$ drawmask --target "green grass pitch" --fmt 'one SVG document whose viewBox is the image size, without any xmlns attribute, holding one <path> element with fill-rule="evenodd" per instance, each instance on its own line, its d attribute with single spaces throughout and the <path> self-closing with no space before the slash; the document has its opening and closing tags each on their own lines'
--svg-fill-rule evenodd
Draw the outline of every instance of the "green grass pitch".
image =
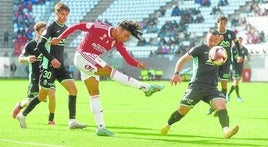
<svg viewBox="0 0 268 147">
<path fill-rule="evenodd" d="M 14 106 L 17 102 L 25 98 L 28 82 L 27 80 L 9 79 L 1 79 L 0 98 L 0 147 L 37 147 L 41 146 L 46 147 L 141 147 L 175 147 L 202 146 L 206 147 L 211 146 L 247 146 L 251 147 L 258 146 L 268 146 L 268 117 L 267 113 L 268 97 L 267 98 L 268 83 L 240 83 L 240 93 L 245 102 L 239 103 L 236 99 L 236 95 L 234 91 L 231 96 L 231 101 L 227 103 L 228 111 L 230 119 L 230 127 L 236 124 L 240 125 L 240 129 L 238 133 L 230 139 L 223 139 L 223 134 L 217 117 L 204 115 L 209 107 L 206 103 L 201 102 L 185 117 L 179 122 L 174 124 L 171 128 L 167 136 L 160 135 L 160 129 L 166 122 L 170 115 L 177 107 L 187 85 L 186 81 L 176 86 L 170 86 L 168 81 L 147 82 L 150 83 L 166 84 L 165 90 L 146 98 L 142 91 L 132 88 L 123 86 L 113 81 L 100 81 L 101 99 L 107 128 L 115 133 L 117 137 L 100 137 L 95 134 L 96 128 L 94 119 L 89 106 L 89 97 L 85 87 L 81 81 L 76 81 L 79 92 L 77 102 L 77 121 L 90 125 L 86 129 L 78 130 L 69 130 L 67 126 L 68 120 L 67 97 L 67 92 L 57 82 L 57 105 L 55 117 L 56 125 L 52 126 L 47 125 L 48 113 L 48 102 L 40 103 L 28 116 L 26 120 L 29 129 L 21 129 L 17 120 L 12 118 L 11 113 Z"/>
</svg>

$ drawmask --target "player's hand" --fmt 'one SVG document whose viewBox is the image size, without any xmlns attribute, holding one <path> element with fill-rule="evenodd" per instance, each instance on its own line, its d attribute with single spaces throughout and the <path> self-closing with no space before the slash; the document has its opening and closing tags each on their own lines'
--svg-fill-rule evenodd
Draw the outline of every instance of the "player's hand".
<svg viewBox="0 0 268 147">
<path fill-rule="evenodd" d="M 50 45 L 54 45 L 58 44 L 61 40 L 61 38 L 52 38 L 50 42 L 49 43 Z"/>
<path fill-rule="evenodd" d="M 242 63 L 243 61 L 243 59 L 240 55 L 237 59 L 238 64 L 239 63 Z"/>
<path fill-rule="evenodd" d="M 143 62 L 139 62 L 137 66 L 137 67 L 142 69 L 146 69 L 146 64 Z"/>
<path fill-rule="evenodd" d="M 61 64 L 58 60 L 54 58 L 55 59 L 51 60 L 51 65 L 52 63 L 53 68 L 58 68 L 62 65 Z"/>
<path fill-rule="evenodd" d="M 32 63 L 36 61 L 36 57 L 33 55 L 27 57 L 28 59 L 27 58 L 28 62 L 30 62 Z"/>
<path fill-rule="evenodd" d="M 182 79 L 181 79 L 180 75 L 176 74 L 174 74 L 170 80 L 171 86 L 175 85 L 176 86 L 178 82 L 180 84 Z"/>
<path fill-rule="evenodd" d="M 218 44 L 219 44 L 224 40 L 224 36 L 223 35 L 219 35 L 218 40 Z"/>
</svg>

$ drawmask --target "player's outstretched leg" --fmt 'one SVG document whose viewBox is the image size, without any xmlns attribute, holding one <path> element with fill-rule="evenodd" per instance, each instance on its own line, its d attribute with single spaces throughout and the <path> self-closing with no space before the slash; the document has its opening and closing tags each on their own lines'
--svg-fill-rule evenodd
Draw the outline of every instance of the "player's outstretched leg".
<svg viewBox="0 0 268 147">
<path fill-rule="evenodd" d="M 129 86 L 140 89 L 140 90 L 144 91 L 144 92 L 146 96 L 150 96 L 154 93 L 163 89 L 164 87 L 164 85 L 159 85 L 155 84 L 151 85 L 146 83 L 141 82 L 137 80 L 136 79 L 126 75 L 120 72 L 115 69 L 113 69 L 111 74 L 110 77 L 113 80 L 118 82 L 123 85 Z"/>
<path fill-rule="evenodd" d="M 152 86 L 151 84 L 148 91 L 144 91 L 145 95 L 149 97 L 150 96 L 154 93 L 158 91 L 162 91 L 160 90 L 164 89 L 164 87 L 166 86 L 162 85 L 153 84 Z"/>
</svg>

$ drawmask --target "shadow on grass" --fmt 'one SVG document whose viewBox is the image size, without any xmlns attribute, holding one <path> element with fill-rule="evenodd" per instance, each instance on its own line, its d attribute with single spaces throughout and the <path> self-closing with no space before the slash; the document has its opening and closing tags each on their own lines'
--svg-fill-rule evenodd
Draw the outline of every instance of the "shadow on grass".
<svg viewBox="0 0 268 147">
<path fill-rule="evenodd" d="M 109 126 L 110 129 L 119 129 L 114 133 L 118 134 L 117 137 L 122 138 L 127 138 L 138 139 L 156 141 L 161 141 L 168 142 L 192 144 L 208 146 L 209 145 L 231 146 L 263 146 L 264 144 L 252 143 L 248 143 L 246 142 L 259 141 L 265 141 L 268 139 L 262 138 L 239 138 L 225 139 L 221 137 L 213 137 L 198 135 L 184 135 L 178 134 L 161 135 L 159 130 L 154 129 L 150 128 L 133 127 L 123 126 Z M 128 137 L 128 135 L 135 135 L 135 137 Z M 158 132 L 160 133 L 151 133 L 151 131 Z M 119 134 L 127 134 L 124 136 Z M 242 142 L 240 143 L 236 143 L 237 141 Z M 231 141 L 233 140 L 234 142 Z"/>
</svg>

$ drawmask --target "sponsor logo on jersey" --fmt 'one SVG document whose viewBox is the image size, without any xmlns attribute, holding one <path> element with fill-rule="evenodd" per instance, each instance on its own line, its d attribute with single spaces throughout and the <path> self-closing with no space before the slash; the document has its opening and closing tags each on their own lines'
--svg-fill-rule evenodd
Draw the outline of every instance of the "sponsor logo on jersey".
<svg viewBox="0 0 268 147">
<path fill-rule="evenodd" d="M 231 43 L 228 41 L 223 41 L 220 43 L 220 47 L 221 46 L 225 48 L 231 47 Z"/>
<path fill-rule="evenodd" d="M 106 49 L 102 46 L 100 44 L 92 43 L 92 45 L 93 49 L 94 49 L 102 53 L 105 53 L 106 51 Z"/>
<path fill-rule="evenodd" d="M 94 69 L 89 65 L 85 65 L 84 68 L 85 69 L 89 71 L 92 71 Z"/>
</svg>

